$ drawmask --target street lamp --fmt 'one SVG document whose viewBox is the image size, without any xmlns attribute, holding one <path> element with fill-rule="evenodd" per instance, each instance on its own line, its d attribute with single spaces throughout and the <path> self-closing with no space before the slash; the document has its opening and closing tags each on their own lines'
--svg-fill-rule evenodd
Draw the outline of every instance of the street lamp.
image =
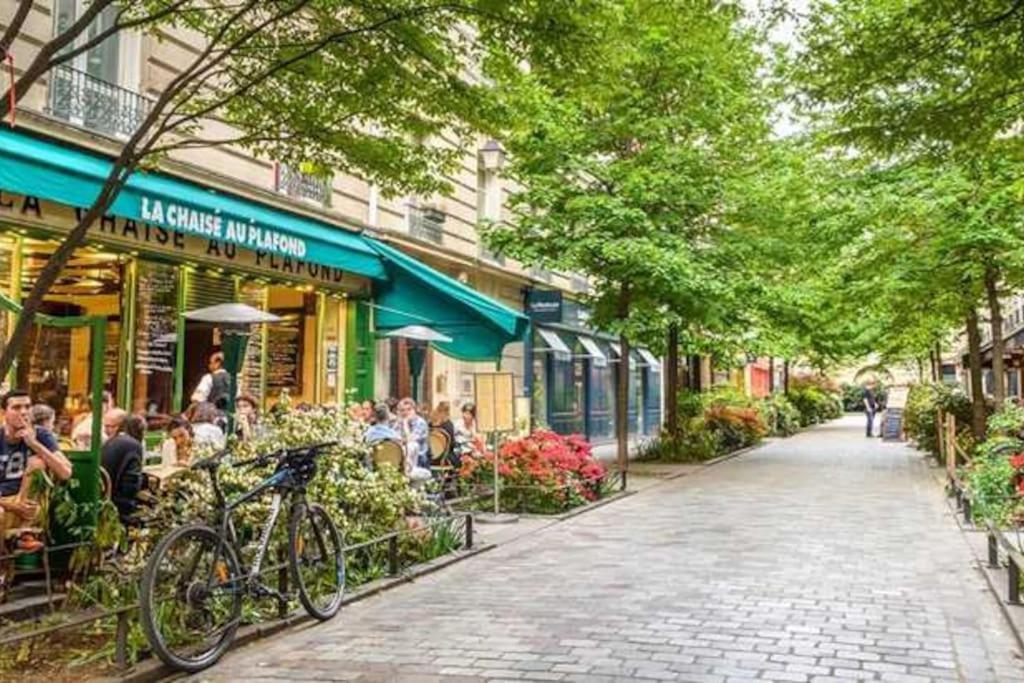
<svg viewBox="0 0 1024 683">
<path fill-rule="evenodd" d="M 501 144 L 496 140 L 490 139 L 479 152 L 483 167 L 486 171 L 493 172 L 499 171 L 503 165 L 505 157 L 505 151 Z"/>
<path fill-rule="evenodd" d="M 234 432 L 235 404 L 238 389 L 238 375 L 242 368 L 247 344 L 250 337 L 253 325 L 280 322 L 280 317 L 241 303 L 226 303 L 198 309 L 184 314 L 185 319 L 214 325 L 220 329 L 223 335 L 222 346 L 224 357 L 224 369 L 229 373 L 229 387 L 227 411 L 227 434 Z"/>
</svg>

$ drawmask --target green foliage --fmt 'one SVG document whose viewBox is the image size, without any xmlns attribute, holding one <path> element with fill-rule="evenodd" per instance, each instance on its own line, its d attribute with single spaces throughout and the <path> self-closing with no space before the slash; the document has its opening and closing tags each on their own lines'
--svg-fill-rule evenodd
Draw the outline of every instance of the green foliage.
<svg viewBox="0 0 1024 683">
<path fill-rule="evenodd" d="M 959 424 L 964 425 L 969 424 L 971 413 L 970 401 L 959 385 L 949 385 L 941 383 L 926 383 L 914 385 L 910 388 L 904 413 L 904 427 L 908 436 L 917 443 L 918 448 L 939 457 L 939 427 L 936 423 L 937 413 L 940 409 L 955 416 Z"/>
<path fill-rule="evenodd" d="M 841 399 L 837 395 L 812 385 L 792 387 L 786 396 L 789 401 L 799 413 L 801 426 L 807 426 L 820 423 L 840 417 L 842 413 Z"/>
<path fill-rule="evenodd" d="M 988 438 L 999 437 L 1011 437 L 1017 439 L 1024 433 L 1024 408 L 1010 401 L 1006 401 L 987 419 L 987 432 Z"/>
<path fill-rule="evenodd" d="M 785 395 L 780 393 L 775 393 L 761 401 L 759 405 L 765 423 L 768 427 L 771 434 L 779 436 L 789 436 L 794 434 L 801 428 L 801 413 Z"/>
<path fill-rule="evenodd" d="M 1011 512 L 1015 509 L 1018 498 L 1015 488 L 1017 473 L 1008 456 L 1004 454 L 978 455 L 966 468 L 961 471 L 961 475 L 966 484 L 972 504 L 972 514 L 975 519 L 989 520 L 1001 526 L 1011 522 Z"/>
</svg>

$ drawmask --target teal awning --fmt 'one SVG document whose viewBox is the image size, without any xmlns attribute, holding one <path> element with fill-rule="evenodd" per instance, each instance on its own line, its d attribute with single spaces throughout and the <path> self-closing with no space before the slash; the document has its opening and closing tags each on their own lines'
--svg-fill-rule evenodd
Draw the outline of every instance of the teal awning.
<svg viewBox="0 0 1024 683">
<path fill-rule="evenodd" d="M 132 174 L 115 201 L 109 213 L 192 234 L 234 243 L 246 248 L 336 268 L 375 279 L 386 277 L 382 259 L 361 235 L 330 224 L 280 210 L 159 173 L 139 171 Z M 0 189 L 83 208 L 90 206 L 99 194 L 113 163 L 107 158 L 5 129 L 0 129 Z"/>
<path fill-rule="evenodd" d="M 368 240 L 383 258 L 388 275 L 387 281 L 375 283 L 375 327 L 380 333 L 414 324 L 425 325 L 452 338 L 452 342 L 434 342 L 434 346 L 443 353 L 466 361 L 484 361 L 500 359 L 505 344 L 523 339 L 530 325 L 526 316 L 421 263 L 391 246 L 374 240 Z"/>
</svg>

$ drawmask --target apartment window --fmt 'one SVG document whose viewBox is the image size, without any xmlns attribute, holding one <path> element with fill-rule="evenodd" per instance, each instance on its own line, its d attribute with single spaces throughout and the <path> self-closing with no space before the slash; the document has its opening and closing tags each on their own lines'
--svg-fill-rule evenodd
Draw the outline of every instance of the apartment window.
<svg viewBox="0 0 1024 683">
<path fill-rule="evenodd" d="M 118 31 L 97 45 L 51 70 L 48 110 L 51 115 L 95 132 L 123 139 L 130 137 L 142 122 L 150 110 L 152 102 L 135 91 L 138 83 L 139 35 L 129 31 Z M 55 30 L 57 34 L 65 32 L 82 13 L 88 4 L 87 0 L 57 0 L 55 7 Z M 103 9 L 84 33 L 68 49 L 83 45 L 114 25 L 119 9 L 117 3 Z"/>
<path fill-rule="evenodd" d="M 434 207 L 411 205 L 409 209 L 409 230 L 412 237 L 440 244 L 443 240 L 444 229 L 446 218 L 445 213 Z"/>
<path fill-rule="evenodd" d="M 332 174 L 319 171 L 312 167 L 296 166 L 281 163 L 276 165 L 276 190 L 280 193 L 292 198 L 304 200 L 322 206 L 330 206 Z"/>
</svg>

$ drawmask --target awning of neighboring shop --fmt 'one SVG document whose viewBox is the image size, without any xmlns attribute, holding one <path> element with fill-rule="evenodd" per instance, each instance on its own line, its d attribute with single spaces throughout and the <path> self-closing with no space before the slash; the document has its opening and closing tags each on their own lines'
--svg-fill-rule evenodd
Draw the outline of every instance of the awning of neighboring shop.
<svg viewBox="0 0 1024 683">
<path fill-rule="evenodd" d="M 609 342 L 609 345 L 614 354 L 617 358 L 621 358 L 622 354 L 621 347 L 618 342 Z M 635 349 L 630 349 L 630 367 L 632 368 L 637 365 L 637 357 Z"/>
<path fill-rule="evenodd" d="M 607 356 L 603 352 L 594 339 L 583 335 L 579 335 L 578 339 L 596 367 L 603 367 L 607 366 L 608 362 Z"/>
<path fill-rule="evenodd" d="M 375 240 L 366 239 L 383 259 L 388 281 L 375 283 L 375 328 L 381 332 L 416 324 L 427 326 L 451 337 L 452 342 L 436 342 L 432 345 L 447 355 L 467 361 L 483 361 L 500 359 L 505 344 L 523 339 L 530 325 L 529 319 L 522 314 L 431 268 L 393 247 Z"/>
<path fill-rule="evenodd" d="M 651 368 L 652 371 L 657 372 L 661 371 L 661 364 L 659 359 L 647 349 L 640 346 L 637 350 L 644 364 Z"/>
<path fill-rule="evenodd" d="M 160 173 L 137 171 L 131 175 L 110 209 L 111 214 L 192 235 L 225 241 L 249 249 L 309 263 L 332 267 L 374 279 L 385 278 L 384 265 L 380 256 L 361 235 L 336 226 L 218 191 Z M 110 160 L 101 156 L 20 133 L 4 129 L 0 133 L 0 189 L 82 208 L 88 208 L 99 195 L 112 165 Z"/>
<path fill-rule="evenodd" d="M 571 355 L 571 350 L 558 333 L 553 330 L 538 326 L 537 331 L 542 340 L 546 344 L 547 349 L 535 349 L 540 352 L 549 351 L 565 355 Z"/>
</svg>

